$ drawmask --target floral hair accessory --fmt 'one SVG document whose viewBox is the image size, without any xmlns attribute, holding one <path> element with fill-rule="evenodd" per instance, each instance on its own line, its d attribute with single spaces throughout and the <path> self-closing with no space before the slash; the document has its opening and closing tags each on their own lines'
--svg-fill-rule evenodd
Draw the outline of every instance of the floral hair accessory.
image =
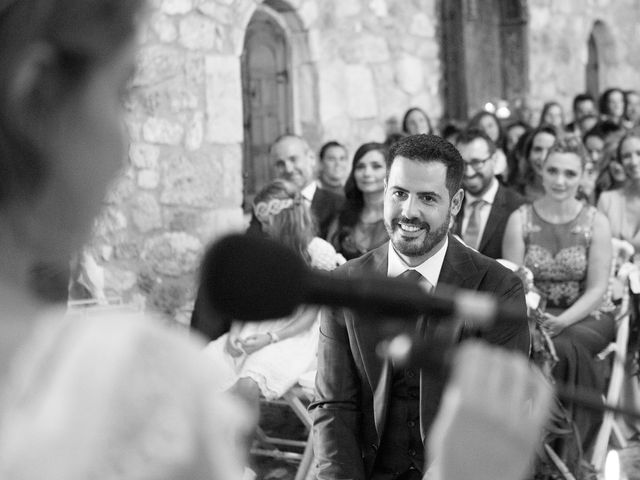
<svg viewBox="0 0 640 480">
<path fill-rule="evenodd" d="M 291 198 L 283 199 L 274 198 L 266 202 L 260 202 L 254 205 L 254 213 L 259 220 L 264 223 L 268 222 L 269 218 L 278 215 L 283 210 L 292 207 L 295 201 Z"/>
</svg>

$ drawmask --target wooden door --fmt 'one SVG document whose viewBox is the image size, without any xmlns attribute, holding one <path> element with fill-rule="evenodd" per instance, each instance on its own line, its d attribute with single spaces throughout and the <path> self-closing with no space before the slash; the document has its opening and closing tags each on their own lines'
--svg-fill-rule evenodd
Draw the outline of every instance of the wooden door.
<svg viewBox="0 0 640 480">
<path fill-rule="evenodd" d="M 243 162 L 244 192 L 244 207 L 248 209 L 256 192 L 272 179 L 273 170 L 269 160 L 269 146 L 277 136 L 291 131 L 291 108 L 288 66 L 288 50 L 285 32 L 269 14 L 259 10 L 254 15 L 248 27 L 245 39 L 245 46 L 242 58 L 243 97 L 244 117 L 244 158 Z"/>
</svg>

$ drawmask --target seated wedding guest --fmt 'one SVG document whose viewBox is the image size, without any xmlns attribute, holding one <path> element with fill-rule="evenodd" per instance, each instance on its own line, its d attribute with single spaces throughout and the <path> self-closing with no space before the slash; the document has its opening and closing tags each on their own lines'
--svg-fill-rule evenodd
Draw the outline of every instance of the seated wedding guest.
<svg viewBox="0 0 640 480">
<path fill-rule="evenodd" d="M 447 123 L 442 129 L 441 134 L 442 138 L 443 138 L 451 143 L 455 143 L 458 136 L 462 130 L 454 123 Z"/>
<path fill-rule="evenodd" d="M 545 125 L 545 124 L 553 126 L 557 131 L 560 136 L 564 131 L 564 126 L 565 122 L 563 109 L 559 103 L 555 101 L 551 101 L 544 104 L 540 116 L 539 126 Z"/>
<path fill-rule="evenodd" d="M 328 226 L 342 206 L 343 200 L 342 196 L 320 187 L 314 179 L 315 157 L 313 152 L 304 138 L 291 134 L 285 134 L 276 139 L 270 149 L 270 157 L 275 170 L 276 177 L 292 182 L 300 189 L 302 196 L 310 208 L 313 219 L 316 223 L 318 234 L 321 238 L 326 238 Z M 261 229 L 260 223 L 253 214 L 248 233 L 260 235 Z"/>
<path fill-rule="evenodd" d="M 619 162 L 617 151 L 620 140 L 625 135 L 626 131 L 624 127 L 609 120 L 605 120 L 599 122 L 596 126 L 585 135 L 589 143 L 593 147 L 591 152 L 594 159 L 598 147 L 601 147 L 598 163 L 599 174 L 596 183 L 596 200 L 601 192 L 621 187 L 625 180 L 624 170 Z M 594 137 L 600 136 L 601 141 L 599 143 Z"/>
<path fill-rule="evenodd" d="M 38 273 L 49 267 L 68 271 L 69 258 L 85 245 L 108 189 L 126 157 L 123 123 L 123 94 L 135 69 L 137 24 L 143 12 L 143 2 L 136 0 L 4 0 L 0 2 L 0 62 L 2 66 L 0 93 L 1 232 L 0 268 L 0 387 L 2 395 L 0 418 L 0 479 L 23 479 L 82 480 L 92 478 L 214 479 L 241 478 L 233 433 L 241 421 L 239 408 L 213 391 L 200 344 L 140 315 L 105 312 L 90 316 L 64 315 L 64 305 L 53 307 L 37 295 Z"/>
<path fill-rule="evenodd" d="M 554 144 L 542 165 L 542 181 L 545 194 L 530 204 L 524 205 L 513 213 L 508 222 L 503 242 L 504 258 L 532 270 L 535 285 L 546 298 L 546 311 L 542 325 L 553 339 L 559 361 L 552 371 L 555 378 L 567 385 L 601 391 L 602 381 L 595 365 L 595 356 L 614 338 L 615 322 L 611 312 L 600 311 L 608 285 L 612 255 L 610 227 L 606 217 L 595 208 L 576 199 L 576 195 L 586 160 L 586 153 L 580 143 L 570 136 Z M 584 451 L 590 446 L 601 418 L 582 409 L 575 409 L 569 413 L 578 430 Z"/>
<path fill-rule="evenodd" d="M 632 244 L 636 252 L 640 252 L 640 133 L 634 132 L 623 137 L 619 144 L 617 152 L 618 160 L 624 169 L 626 179 L 622 188 L 603 192 L 600 196 L 598 203 L 598 208 L 609 220 L 613 237 L 625 240 Z"/>
<path fill-rule="evenodd" d="M 506 141 L 505 148 L 505 153 L 508 157 L 514 150 L 517 144 L 521 137 L 529 132 L 531 128 L 528 124 L 522 121 L 516 121 L 511 123 L 506 127 L 505 132 Z"/>
<path fill-rule="evenodd" d="M 595 103 L 593 96 L 588 93 L 582 93 L 575 96 L 572 103 L 573 121 L 565 126 L 565 130 L 570 133 L 580 136 L 584 134 L 587 130 L 582 129 L 581 121 L 588 116 L 594 116 L 597 122 Z"/>
<path fill-rule="evenodd" d="M 329 230 L 328 240 L 332 243 L 338 252 L 348 259 L 355 258 L 379 246 L 388 240 L 388 235 L 384 225 L 383 216 L 384 182 L 387 174 L 386 161 L 386 147 L 381 144 L 372 142 L 361 145 L 356 152 L 353 159 L 351 171 L 345 187 L 345 203 L 342 210 L 332 224 Z"/>
<path fill-rule="evenodd" d="M 346 147 L 335 141 L 331 141 L 324 144 L 321 148 L 319 154 L 320 161 L 319 164 L 320 170 L 318 176 L 319 187 L 342 196 L 344 195 L 344 185 L 349 174 L 349 162 Z"/>
<path fill-rule="evenodd" d="M 624 115 L 625 121 L 624 123 L 626 128 L 630 129 L 636 127 L 640 124 L 640 93 L 636 90 L 628 90 L 624 92 L 625 100 L 625 111 Z"/>
<path fill-rule="evenodd" d="M 543 163 L 550 149 L 556 141 L 557 137 L 557 132 L 555 127 L 544 125 L 535 129 L 524 138 L 522 146 L 522 154 L 519 158 L 519 162 L 517 166 L 517 175 L 511 176 L 508 184 L 525 197 L 528 202 L 531 202 L 544 194 L 541 172 Z"/>
<path fill-rule="evenodd" d="M 259 322 L 233 322 L 230 331 L 209 344 L 204 351 L 212 361 L 212 368 L 216 369 L 215 382 L 218 389 L 231 391 L 244 399 L 256 413 L 259 409 L 260 394 L 269 399 L 279 398 L 296 383 L 301 375 L 313 368 L 316 356 L 318 337 L 319 310 L 317 306 L 302 306 L 289 317 Z M 315 236 L 313 223 L 307 206 L 295 185 L 282 180 L 276 180 L 263 188 L 254 198 L 254 212 L 267 236 L 283 244 L 302 257 L 312 268 L 331 270 L 345 261 L 329 243 Z"/>
<path fill-rule="evenodd" d="M 601 120 L 608 120 L 618 125 L 621 125 L 624 119 L 625 105 L 625 99 L 623 90 L 614 87 L 606 90 L 600 95 L 599 102 L 599 109 Z"/>
<path fill-rule="evenodd" d="M 593 113 L 594 114 L 588 114 L 583 117 L 577 121 L 578 127 L 580 132 L 588 132 L 596 126 L 599 122 L 599 118 L 597 114 Z"/>
<path fill-rule="evenodd" d="M 469 121 L 467 125 L 467 129 L 480 129 L 489 137 L 496 147 L 494 174 L 504 180 L 507 180 L 509 174 L 505 151 L 506 145 L 506 140 L 505 135 L 499 120 L 496 115 L 488 111 L 482 110 L 474 115 Z"/>
<path fill-rule="evenodd" d="M 485 255 L 495 259 L 502 258 L 502 239 L 509 215 L 524 202 L 524 198 L 514 191 L 500 184 L 494 174 L 496 147 L 489 137 L 482 131 L 478 129 L 471 129 L 462 133 L 455 144 L 465 164 L 462 186 L 465 191 L 464 201 L 461 209 L 457 216 L 453 231 L 461 237 L 467 245 Z"/>
<path fill-rule="evenodd" d="M 425 134 L 429 134 L 434 133 L 430 118 L 424 110 L 418 107 L 411 107 L 405 114 L 402 123 L 402 130 L 406 135 Z"/>
</svg>

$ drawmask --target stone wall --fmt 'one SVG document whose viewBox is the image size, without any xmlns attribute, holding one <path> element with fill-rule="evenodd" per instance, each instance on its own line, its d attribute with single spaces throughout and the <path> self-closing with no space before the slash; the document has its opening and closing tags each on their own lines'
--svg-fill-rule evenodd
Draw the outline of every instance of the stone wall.
<svg viewBox="0 0 640 480">
<path fill-rule="evenodd" d="M 609 87 L 640 88 L 640 57 L 637 53 L 640 49 L 640 4 L 634 0 L 530 0 L 529 4 L 530 92 L 529 100 L 536 113 L 545 101 L 555 99 L 560 101 L 569 116 L 571 111 L 571 100 L 575 94 L 583 92 L 586 88 L 585 71 L 588 55 L 588 40 L 596 21 L 602 22 L 609 38 L 602 42 L 600 56 L 601 91 Z"/>
<path fill-rule="evenodd" d="M 256 9 L 266 7 L 282 16 L 292 48 L 294 130 L 309 137 L 314 148 L 330 138 L 346 143 L 352 152 L 361 142 L 384 139 L 389 118 L 400 120 L 408 106 L 422 106 L 436 123 L 443 113 L 439 0 L 263 0 L 152 0 L 152 15 L 142 35 L 138 69 L 128 103 L 127 127 L 132 139 L 125 171 L 110 193 L 102 219 L 98 222 L 91 250 L 105 269 L 107 292 L 129 300 L 138 295 L 151 298 L 150 303 L 172 315 L 178 310 L 186 316 L 191 304 L 196 271 L 205 246 L 220 235 L 243 228 L 246 220 L 242 212 L 242 155 L 243 125 L 240 57 L 243 49 L 245 29 Z M 530 104 L 537 110 L 545 100 L 559 99 L 568 110 L 571 97 L 584 89 L 588 38 L 595 21 L 600 19 L 612 34 L 602 61 L 603 86 L 636 87 L 640 68 L 638 19 L 640 15 L 636 0 L 530 0 L 529 9 Z"/>
<path fill-rule="evenodd" d="M 205 246 L 222 234 L 243 228 L 245 220 L 242 213 L 242 151 L 243 131 L 240 57 L 243 47 L 245 27 L 262 2 L 255 0 L 153 0 L 151 19 L 141 38 L 142 47 L 128 105 L 127 125 L 131 141 L 126 169 L 110 194 L 90 248 L 105 271 L 107 292 L 127 300 L 140 295 L 152 298 L 146 302 L 174 314 L 176 309 L 186 314 L 192 301 L 196 271 Z M 422 106 L 437 120 L 442 110 L 439 91 L 441 81 L 435 0 L 344 0 L 322 1 L 310 0 L 264 1 L 298 23 L 292 40 L 298 47 L 296 63 L 301 67 L 294 82 L 295 129 L 310 134 L 314 148 L 327 139 L 337 139 L 354 148 L 362 142 L 385 139 L 385 121 L 392 117 L 400 117 L 409 106 Z M 308 88 L 311 81 L 318 82 L 315 89 Z"/>
</svg>

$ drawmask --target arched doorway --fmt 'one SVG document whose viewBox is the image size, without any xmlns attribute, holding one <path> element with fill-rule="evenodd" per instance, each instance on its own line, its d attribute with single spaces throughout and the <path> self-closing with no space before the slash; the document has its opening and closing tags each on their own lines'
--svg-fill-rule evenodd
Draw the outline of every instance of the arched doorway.
<svg viewBox="0 0 640 480">
<path fill-rule="evenodd" d="M 290 50 L 285 29 L 277 11 L 263 4 L 256 10 L 247 27 L 244 48 L 241 60 L 243 91 L 244 129 L 244 159 L 243 163 L 244 189 L 244 206 L 248 209 L 256 192 L 272 178 L 272 171 L 268 156 L 269 145 L 281 134 L 291 132 L 293 128 L 290 74 Z"/>
<path fill-rule="evenodd" d="M 586 80 L 586 91 L 597 99 L 600 91 L 599 60 L 598 59 L 598 48 L 596 40 L 592 32 L 589 37 L 588 42 L 588 55 L 585 74 Z"/>
<path fill-rule="evenodd" d="M 603 21 L 597 20 L 594 24 L 588 40 L 588 55 L 585 70 L 586 88 L 588 92 L 597 98 L 601 90 L 611 85 L 608 80 L 607 75 L 616 73 L 613 71 L 617 62 L 617 58 L 614 38 L 608 27 Z"/>
<path fill-rule="evenodd" d="M 528 14 L 525 0 L 490 0 L 486 1 L 474 0 L 442 0 L 441 5 L 443 25 L 444 89 L 446 116 L 456 120 L 465 120 L 470 115 L 479 110 L 489 101 L 504 99 L 512 102 L 525 97 L 528 91 L 528 65 L 527 30 Z"/>
</svg>

